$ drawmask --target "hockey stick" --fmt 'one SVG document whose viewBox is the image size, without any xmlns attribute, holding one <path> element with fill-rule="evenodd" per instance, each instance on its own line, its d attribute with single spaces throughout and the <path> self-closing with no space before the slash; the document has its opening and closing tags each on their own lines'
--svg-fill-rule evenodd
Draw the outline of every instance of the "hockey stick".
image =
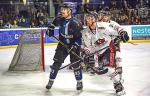
<svg viewBox="0 0 150 96">
<path fill-rule="evenodd" d="M 60 68 L 57 68 L 53 66 L 51 66 L 49 67 L 56 70 L 60 70 L 72 65 L 73 65 L 81 61 L 81 60 L 82 59 L 78 60 L 77 61 L 66 65 Z"/>
<path fill-rule="evenodd" d="M 133 45 L 138 45 L 138 44 L 131 42 L 126 42 L 129 43 Z"/>
<path fill-rule="evenodd" d="M 90 54 L 83 58 L 75 53 L 74 51 L 70 51 L 72 50 L 68 48 L 64 43 L 60 41 L 57 37 L 53 36 L 58 42 L 59 40 L 59 43 L 63 45 L 68 51 L 69 52 L 70 52 L 74 55 L 78 57 L 80 60 L 77 61 L 66 65 L 60 68 L 56 68 L 52 66 L 49 67 L 56 70 L 60 70 L 72 65 L 73 65 L 81 61 L 84 61 L 84 58 L 87 58 L 105 49 L 109 48 L 109 46 L 107 46 L 97 51 L 95 51 L 95 52 Z M 93 67 L 89 66 L 95 73 L 100 75 L 101 74 L 107 73 L 108 72 L 108 68 L 104 70 L 100 71 L 94 69 Z"/>
<path fill-rule="evenodd" d="M 83 58 L 79 56 L 80 58 L 81 59 L 77 61 L 66 65 L 60 68 L 57 68 L 52 66 L 49 67 L 56 70 L 60 70 L 63 69 L 67 67 L 75 64 L 82 61 L 83 62 L 85 57 L 86 58 L 87 58 L 103 50 L 108 48 L 110 46 L 107 46 L 97 51 L 95 51 L 95 52 L 88 55 Z M 93 68 L 94 67 L 89 66 L 95 73 L 99 74 L 103 74 L 108 72 L 108 69 L 104 70 L 104 72 L 102 71 L 98 71 Z"/>
<path fill-rule="evenodd" d="M 96 51 L 95 52 L 88 55 L 83 58 L 87 58 L 101 51 L 105 49 L 108 49 L 110 47 L 108 46 L 105 47 Z"/>
<path fill-rule="evenodd" d="M 67 50 L 67 51 L 72 53 L 72 54 L 76 56 L 80 59 L 83 60 L 83 58 L 75 53 L 75 52 L 68 48 L 64 43 L 60 41 L 57 37 L 53 36 L 58 42 L 59 40 L 59 43 L 63 45 Z M 92 53 L 86 56 L 85 58 L 87 58 L 105 49 L 109 48 L 109 46 L 107 46 L 103 48 L 94 52 L 95 53 Z"/>
<path fill-rule="evenodd" d="M 96 74 L 100 75 L 104 74 L 108 72 L 108 68 L 106 68 L 102 70 L 97 70 L 92 67 L 93 66 L 87 66 L 92 69 L 92 72 L 93 70 Z"/>
<path fill-rule="evenodd" d="M 131 42 L 127 41 L 129 42 L 125 42 L 133 45 L 138 45 L 138 44 Z M 118 35 L 108 35 L 108 36 L 112 38 L 112 37 L 118 37 Z M 106 35 L 108 34 L 102 33 L 105 35 Z M 113 40 L 114 39 L 112 39 L 112 40 Z"/>
<path fill-rule="evenodd" d="M 57 68 L 53 66 L 51 66 L 49 67 L 56 70 L 60 70 L 72 65 L 73 65 L 79 62 L 83 61 L 83 58 L 78 55 L 73 51 L 70 49 L 61 41 L 55 36 L 51 36 L 53 37 L 58 41 L 60 42 L 59 43 L 65 47 L 67 50 L 69 54 L 70 52 L 74 55 L 79 58 L 79 60 L 75 62 L 68 64 L 60 68 Z"/>
<path fill-rule="evenodd" d="M 69 49 L 62 41 L 60 41 L 57 37 L 53 36 L 58 42 L 59 40 L 59 43 L 65 47 L 67 49 L 68 53 L 70 52 L 74 55 L 80 59 L 81 59 L 81 57 L 75 53 L 75 52 L 71 50 L 73 48 Z"/>
<path fill-rule="evenodd" d="M 106 69 L 99 71 L 101 70 L 97 70 L 92 67 L 93 66 L 87 66 L 90 68 L 97 74 L 100 75 L 104 74 L 108 72 L 108 68 L 104 68 Z M 81 61 L 82 60 L 78 60 L 78 61 L 68 64 L 60 68 L 57 68 L 53 66 L 50 66 L 50 68 L 57 70 L 61 70 L 67 67 L 75 64 Z"/>
</svg>

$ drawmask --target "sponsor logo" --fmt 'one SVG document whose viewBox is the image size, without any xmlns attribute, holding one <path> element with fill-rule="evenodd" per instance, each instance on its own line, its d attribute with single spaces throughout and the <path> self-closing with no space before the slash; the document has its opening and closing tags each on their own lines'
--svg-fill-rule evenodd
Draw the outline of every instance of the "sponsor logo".
<svg viewBox="0 0 150 96">
<path fill-rule="evenodd" d="M 132 28 L 132 36 L 150 36 L 150 26 L 135 26 L 133 27 Z"/>
<path fill-rule="evenodd" d="M 131 26 L 131 31 L 132 33 L 131 32 L 132 36 L 132 40 L 150 40 L 150 26 L 134 26 L 132 28 Z"/>
</svg>

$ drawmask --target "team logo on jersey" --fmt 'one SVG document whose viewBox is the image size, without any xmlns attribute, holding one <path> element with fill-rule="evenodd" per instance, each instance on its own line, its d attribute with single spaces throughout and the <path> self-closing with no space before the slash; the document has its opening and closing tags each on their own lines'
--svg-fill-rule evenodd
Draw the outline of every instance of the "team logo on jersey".
<svg viewBox="0 0 150 96">
<path fill-rule="evenodd" d="M 63 34 L 61 32 L 61 36 L 63 36 L 63 37 L 68 39 L 73 38 L 73 35 L 69 35 Z"/>
<path fill-rule="evenodd" d="M 98 29 L 105 29 L 105 27 L 98 27 Z"/>
<path fill-rule="evenodd" d="M 101 45 L 101 44 L 105 43 L 105 38 L 101 39 L 99 39 L 94 43 L 97 45 Z"/>
</svg>

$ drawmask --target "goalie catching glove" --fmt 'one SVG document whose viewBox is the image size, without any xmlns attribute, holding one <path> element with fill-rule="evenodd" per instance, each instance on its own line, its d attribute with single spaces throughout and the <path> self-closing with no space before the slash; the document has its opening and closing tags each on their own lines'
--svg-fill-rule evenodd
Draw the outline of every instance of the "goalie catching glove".
<svg viewBox="0 0 150 96">
<path fill-rule="evenodd" d="M 46 32 L 47 35 L 51 37 L 52 36 L 54 36 L 54 31 L 55 25 L 51 24 L 48 26 L 48 30 Z"/>
</svg>

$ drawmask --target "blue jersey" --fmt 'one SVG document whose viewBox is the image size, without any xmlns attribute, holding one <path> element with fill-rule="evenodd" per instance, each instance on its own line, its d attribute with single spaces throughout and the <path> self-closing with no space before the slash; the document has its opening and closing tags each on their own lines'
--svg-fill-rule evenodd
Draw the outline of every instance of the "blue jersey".
<svg viewBox="0 0 150 96">
<path fill-rule="evenodd" d="M 59 27 L 59 37 L 60 41 L 61 41 L 65 44 L 69 45 L 73 45 L 74 44 L 80 46 L 81 44 L 81 35 L 82 37 L 81 33 L 82 27 L 79 23 L 78 21 L 73 18 L 69 19 L 61 18 L 63 17 L 59 17 L 55 19 L 54 19 L 53 23 L 54 25 Z"/>
</svg>

